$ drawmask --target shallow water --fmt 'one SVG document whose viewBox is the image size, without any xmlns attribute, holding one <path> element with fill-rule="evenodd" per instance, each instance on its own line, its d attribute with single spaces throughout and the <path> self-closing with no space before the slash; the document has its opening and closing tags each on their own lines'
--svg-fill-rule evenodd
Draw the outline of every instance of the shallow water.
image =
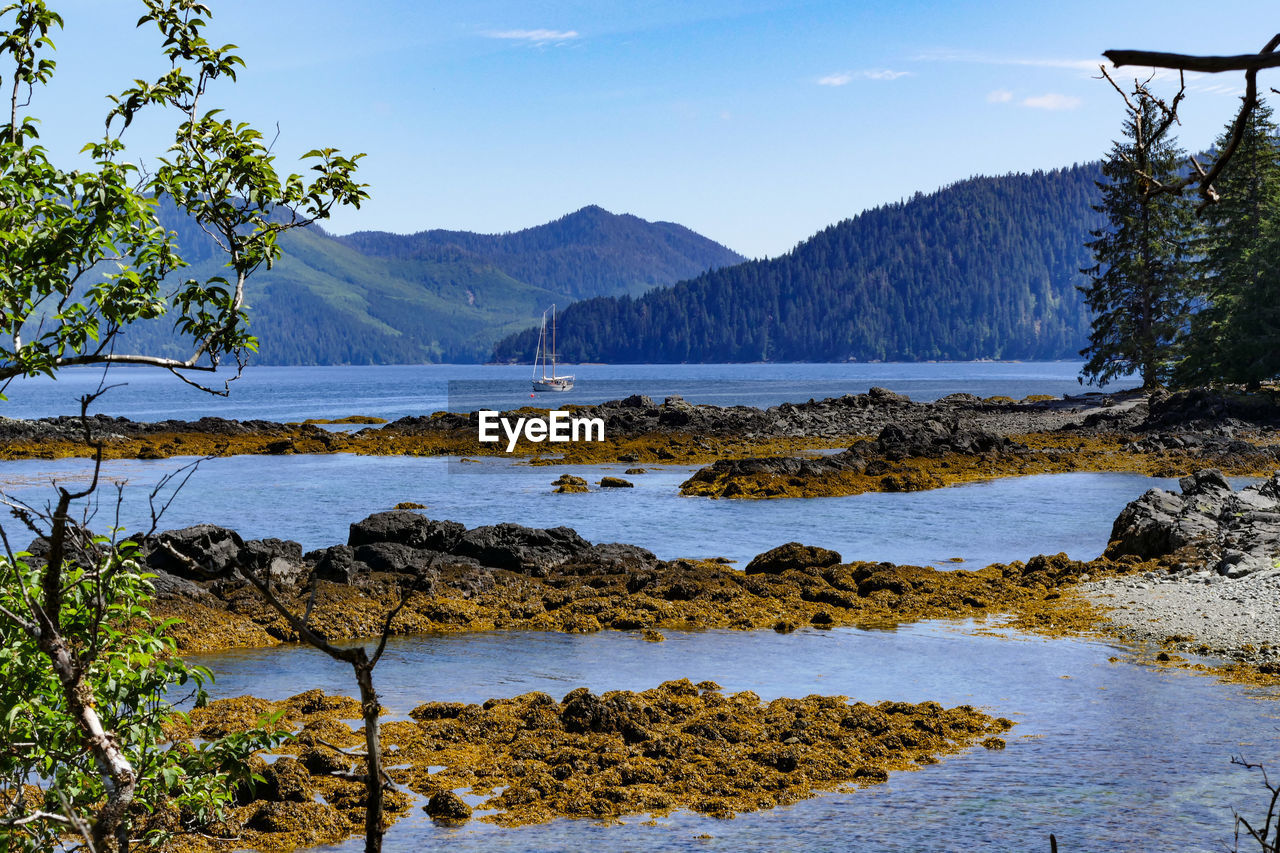
<svg viewBox="0 0 1280 853">
<path fill-rule="evenodd" d="M 626 466 L 530 466 L 492 457 L 465 464 L 440 458 L 337 455 L 239 456 L 205 461 L 163 518 L 162 530 L 206 522 L 234 528 L 246 538 L 277 537 L 298 540 L 307 550 L 346 542 L 349 524 L 405 500 L 426 504 L 425 515 L 475 526 L 509 521 L 535 527 L 571 526 L 590 541 L 631 543 L 651 549 L 661 558 L 724 556 L 743 565 L 757 554 L 791 540 L 837 550 L 848 560 L 879 560 L 915 564 L 942 563 L 959 556 L 971 567 L 1063 551 L 1075 559 L 1092 559 L 1106 547 L 1113 520 L 1125 504 L 1153 486 L 1168 486 L 1171 481 L 1117 473 L 1034 475 L 914 493 L 873 493 L 849 497 L 752 501 L 679 497 L 678 486 L 696 469 L 686 466 L 656 466 L 643 475 L 629 475 L 633 489 L 605 489 L 583 494 L 552 494 L 551 482 L 563 473 L 580 475 L 594 484 L 605 474 L 620 475 Z M 104 464 L 105 477 L 128 481 L 119 522 L 129 534 L 150 526 L 149 492 L 161 476 L 182 466 L 183 460 L 116 460 Z M 0 465 L 0 489 L 28 500 L 48 500 L 50 479 L 82 483 L 92 470 L 87 460 L 25 460 Z M 113 525 L 115 490 L 102 490 L 94 530 Z"/>
<path fill-rule="evenodd" d="M 1108 661 L 1117 648 L 1100 642 L 975 636 L 964 626 L 937 622 L 908 625 L 892 631 L 803 630 L 787 636 L 768 632 L 666 632 L 665 643 L 647 643 L 635 634 L 609 631 L 587 635 L 516 633 L 412 637 L 393 640 L 375 678 L 383 702 L 394 719 L 424 701 L 477 701 L 542 689 L 558 699 L 574 687 L 642 690 L 673 678 L 716 680 L 726 691 L 753 690 L 764 698 L 838 693 L 861 701 L 901 700 L 974 705 L 1017 721 L 1004 752 L 976 748 L 915 772 L 895 774 L 887 784 L 721 821 L 682 812 L 646 827 L 635 817 L 626 828 L 569 820 L 510 830 L 475 822 L 461 828 L 437 828 L 417 808 L 387 835 L 387 849 L 532 850 L 1048 850 L 1047 834 L 1056 833 L 1063 851 L 1139 849 L 1191 850 L 1220 850 L 1230 841 L 1233 807 L 1255 816 L 1263 802 L 1258 780 L 1229 762 L 1232 755 L 1280 765 L 1275 695 L 1180 672 Z M 315 687 L 351 696 L 354 689 L 349 670 L 308 648 L 290 647 L 200 657 L 218 676 L 216 695 L 252 694 L 276 700 Z M 357 851 L 362 842 L 354 840 L 321 850 Z"/>
<path fill-rule="evenodd" d="M 250 367 L 233 385 L 229 397 L 214 397 L 183 384 L 166 372 L 142 368 L 113 368 L 108 375 L 109 384 L 126 383 L 108 392 L 90 411 L 149 421 L 206 416 L 284 421 L 363 414 L 391 419 L 443 410 L 469 411 L 481 408 L 508 409 L 530 404 L 530 367 L 526 365 L 419 365 L 411 366 Z M 761 406 L 863 392 L 877 384 L 924 402 L 955 392 L 1020 399 L 1031 394 L 1079 394 L 1080 362 L 971 363 L 599 365 L 575 366 L 576 386 L 570 393 L 538 395 L 537 406 L 595 403 L 642 393 L 659 401 L 675 393 L 694 403 Z M 97 388 L 102 379 L 101 369 L 61 370 L 56 381 L 44 377 L 16 380 L 6 392 L 10 400 L 0 402 L 0 416 L 25 418 L 79 413 L 79 396 Z M 1110 387 L 1130 387 L 1135 383 L 1123 380 Z"/>
</svg>

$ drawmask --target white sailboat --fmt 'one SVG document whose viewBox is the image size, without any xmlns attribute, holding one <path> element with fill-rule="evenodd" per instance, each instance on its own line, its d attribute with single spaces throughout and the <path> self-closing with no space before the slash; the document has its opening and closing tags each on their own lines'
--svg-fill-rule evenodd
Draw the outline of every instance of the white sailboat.
<svg viewBox="0 0 1280 853">
<path fill-rule="evenodd" d="M 554 303 L 548 310 L 543 312 L 541 328 L 535 355 L 532 387 L 535 392 L 544 392 L 548 391 L 563 392 L 571 390 L 574 384 L 574 377 L 570 375 L 557 376 L 555 372 L 556 364 L 555 337 L 555 307 Z M 551 330 L 549 339 L 547 333 L 547 312 L 551 312 Z M 548 361 L 550 365 L 550 376 L 547 372 Z M 539 366 L 541 366 L 541 375 L 539 378 Z"/>
</svg>

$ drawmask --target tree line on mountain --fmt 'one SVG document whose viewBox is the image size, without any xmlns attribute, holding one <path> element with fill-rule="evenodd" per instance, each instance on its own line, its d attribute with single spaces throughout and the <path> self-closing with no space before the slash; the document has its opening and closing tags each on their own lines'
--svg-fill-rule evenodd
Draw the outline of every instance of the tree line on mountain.
<svg viewBox="0 0 1280 853">
<path fill-rule="evenodd" d="M 1091 263 L 1085 241 L 1102 221 L 1096 210 L 1100 164 L 1092 163 L 1054 170 L 965 180 L 937 192 L 882 206 L 822 230 L 785 255 L 707 272 L 691 280 L 634 297 L 597 298 L 572 305 L 562 314 L 558 332 L 560 357 L 567 361 L 643 362 L 890 361 L 1001 359 L 1059 359 L 1077 357 L 1089 329 L 1089 317 L 1078 287 L 1086 281 L 1080 271 Z M 528 361 L 536 349 L 536 328 L 500 340 L 493 353 L 496 361 Z"/>
<path fill-rule="evenodd" d="M 1263 102 L 1243 116 L 1243 135 L 1215 185 L 1220 200 L 1213 204 L 1198 204 L 1189 196 L 1164 190 L 1177 184 L 1187 159 L 1173 134 L 1168 106 L 1138 85 L 1130 99 L 1122 138 L 1114 143 L 1104 167 L 1103 198 L 1097 209 L 1106 219 L 1088 244 L 1094 258 L 1084 292 L 1094 314 L 1082 377 L 1101 383 L 1135 372 L 1147 388 L 1225 382 L 1255 386 L 1280 374 L 1280 198 L 1280 135 L 1270 107 Z M 1218 152 L 1228 147 L 1234 121 L 1216 142 Z"/>
</svg>

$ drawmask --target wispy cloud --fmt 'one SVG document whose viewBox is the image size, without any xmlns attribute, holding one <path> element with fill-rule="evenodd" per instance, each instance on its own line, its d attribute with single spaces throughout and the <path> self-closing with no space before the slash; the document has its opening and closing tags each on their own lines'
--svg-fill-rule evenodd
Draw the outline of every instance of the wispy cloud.
<svg viewBox="0 0 1280 853">
<path fill-rule="evenodd" d="M 1095 59 L 1048 57 L 1007 57 L 964 51 L 935 51 L 917 55 L 916 60 L 923 61 L 958 62 L 993 65 L 1057 68 L 1093 73 L 1097 71 L 1100 65 L 1111 65 L 1103 57 Z"/>
<path fill-rule="evenodd" d="M 890 81 L 907 76 L 912 76 L 913 72 L 884 69 L 872 69 L 868 70 L 838 72 L 821 77 L 816 81 L 818 85 L 836 87 L 846 85 L 856 79 L 862 79 L 882 81 Z"/>
<path fill-rule="evenodd" d="M 1024 98 L 1020 103 L 1025 107 L 1055 111 L 1073 110 L 1081 105 L 1082 99 L 1078 97 L 1052 93 Z"/>
<path fill-rule="evenodd" d="M 988 93 L 986 97 L 987 102 L 992 103 L 1005 103 L 1010 102 L 1013 98 L 1013 92 L 1002 89 L 998 89 Z"/>
<path fill-rule="evenodd" d="M 579 38 L 580 34 L 574 30 L 563 30 L 541 29 L 492 31 L 483 34 L 490 38 L 527 42 L 531 44 L 540 45 L 551 43 L 562 43 Z"/>
</svg>

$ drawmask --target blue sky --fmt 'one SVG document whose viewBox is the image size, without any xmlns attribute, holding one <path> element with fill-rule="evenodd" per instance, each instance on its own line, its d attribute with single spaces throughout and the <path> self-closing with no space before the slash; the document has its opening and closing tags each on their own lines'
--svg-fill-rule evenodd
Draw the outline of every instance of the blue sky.
<svg viewBox="0 0 1280 853">
<path fill-rule="evenodd" d="M 1067 165 L 1101 157 L 1123 120 L 1120 100 L 1095 70 L 1102 49 L 1132 47 L 1203 53 L 1253 53 L 1280 27 L 1273 2 L 1010 2 L 719 2 L 540 2 L 508 0 L 377 2 L 207 0 L 214 10 L 209 40 L 236 43 L 248 66 L 238 85 L 217 87 L 207 100 L 274 136 L 283 165 L 304 150 L 322 145 L 368 153 L 361 173 L 373 196 L 361 211 L 340 212 L 328 226 L 332 231 L 458 229 L 500 233 L 544 222 L 588 204 L 686 225 L 751 257 L 778 255 L 824 226 L 872 207 L 971 176 Z M 139 5 L 121 0 L 54 3 L 67 20 L 57 35 L 59 74 L 28 110 L 43 121 L 43 142 L 65 162 L 99 132 L 107 93 L 157 71 L 157 40 L 151 30 L 134 31 Z M 1190 79 L 1180 138 L 1191 148 L 1207 145 L 1231 115 L 1243 81 L 1226 76 Z M 152 156 L 163 148 L 162 125 L 144 122 L 132 138 L 136 158 Z"/>
</svg>

